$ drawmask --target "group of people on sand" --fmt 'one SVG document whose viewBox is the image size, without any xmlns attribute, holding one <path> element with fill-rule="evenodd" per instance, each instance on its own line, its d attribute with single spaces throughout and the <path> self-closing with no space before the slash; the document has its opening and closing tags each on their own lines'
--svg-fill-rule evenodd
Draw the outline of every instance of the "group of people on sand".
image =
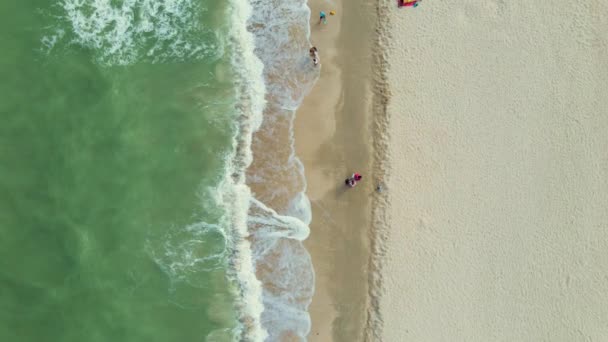
<svg viewBox="0 0 608 342">
<path fill-rule="evenodd" d="M 351 188 L 356 186 L 358 182 L 362 180 L 362 175 L 358 173 L 355 173 L 345 180 L 345 184 Z"/>
<path fill-rule="evenodd" d="M 319 64 L 320 60 L 318 50 L 315 46 L 314 46 L 310 48 L 309 52 L 312 59 L 314 65 L 316 66 Z M 319 24 L 323 23 L 326 24 L 327 22 L 327 16 L 325 12 L 321 10 L 320 15 Z M 330 15 L 335 15 L 335 11 L 331 10 L 333 11 L 329 11 Z"/>
</svg>

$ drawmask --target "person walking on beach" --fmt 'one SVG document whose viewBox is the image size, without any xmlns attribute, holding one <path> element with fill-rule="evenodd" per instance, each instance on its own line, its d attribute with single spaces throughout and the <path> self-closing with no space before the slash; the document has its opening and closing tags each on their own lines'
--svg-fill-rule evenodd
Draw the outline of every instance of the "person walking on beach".
<svg viewBox="0 0 608 342">
<path fill-rule="evenodd" d="M 320 61 L 317 48 L 314 45 L 309 51 L 310 55 L 313 59 L 313 62 L 315 66 L 318 65 L 319 61 Z"/>
<path fill-rule="evenodd" d="M 325 25 L 327 22 L 326 17 L 326 13 L 323 11 L 321 11 L 320 14 L 320 19 L 319 24 L 321 24 L 323 22 Z"/>
<path fill-rule="evenodd" d="M 362 175 L 358 173 L 355 173 L 350 177 L 345 180 L 345 184 L 351 188 L 356 186 L 357 182 L 361 181 L 362 177 Z"/>
</svg>

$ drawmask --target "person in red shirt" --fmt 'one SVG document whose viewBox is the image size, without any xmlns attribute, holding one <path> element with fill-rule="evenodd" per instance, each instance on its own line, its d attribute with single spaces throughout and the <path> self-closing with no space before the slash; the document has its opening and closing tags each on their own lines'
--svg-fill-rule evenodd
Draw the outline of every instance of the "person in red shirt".
<svg viewBox="0 0 608 342">
<path fill-rule="evenodd" d="M 352 176 L 346 179 L 345 182 L 346 185 L 352 188 L 352 187 L 356 186 L 357 182 L 362 180 L 362 175 L 358 173 L 353 173 Z"/>
</svg>

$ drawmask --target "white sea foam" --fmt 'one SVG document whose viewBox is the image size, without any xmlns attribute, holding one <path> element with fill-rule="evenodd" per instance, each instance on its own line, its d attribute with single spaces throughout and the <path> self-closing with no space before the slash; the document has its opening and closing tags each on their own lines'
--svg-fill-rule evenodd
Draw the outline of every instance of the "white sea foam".
<svg viewBox="0 0 608 342">
<path fill-rule="evenodd" d="M 65 35 L 65 31 L 62 29 L 56 29 L 51 35 L 45 36 L 41 39 L 42 49 L 42 50 L 47 51 L 48 51 L 52 50 L 55 46 Z"/>
<path fill-rule="evenodd" d="M 238 76 L 237 97 L 240 102 L 237 107 L 239 118 L 238 122 L 239 126 L 238 134 L 235 138 L 234 147 L 235 155 L 229 160 L 223 193 L 225 197 L 224 202 L 228 211 L 225 217 L 230 219 L 233 254 L 231 262 L 233 276 L 238 280 L 240 300 L 237 305 L 241 326 L 237 334 L 239 340 L 254 341 L 262 341 L 266 339 L 268 334 L 261 324 L 261 316 L 264 309 L 262 302 L 262 289 L 260 281 L 256 279 L 251 244 L 247 239 L 249 235 L 247 224 L 248 212 L 252 196 L 249 188 L 245 183 L 245 171 L 252 161 L 251 146 L 253 132 L 259 128 L 262 122 L 262 114 L 265 107 L 265 96 L 266 90 L 263 77 L 263 65 L 254 53 L 254 43 L 252 34 L 247 31 L 246 23 L 251 14 L 251 8 L 248 2 L 244 1 L 233 0 L 230 4 L 231 22 L 231 46 L 233 50 L 233 65 Z"/>
<path fill-rule="evenodd" d="M 283 1 L 279 0 L 250 0 L 254 9 L 255 9 L 249 21 L 250 30 L 254 31 L 256 38 L 256 53 L 264 63 L 269 97 L 277 105 L 284 109 L 295 111 L 301 103 L 303 98 L 311 88 L 318 75 L 317 71 L 301 72 L 305 70 L 314 69 L 308 54 L 310 33 L 309 20 L 311 11 L 304 0 Z M 294 39 L 294 37 L 302 37 L 305 39 Z"/>
<path fill-rule="evenodd" d="M 301 242 L 308 237 L 310 230 L 306 223 L 293 216 L 281 215 L 257 200 L 252 199 L 249 215 L 249 228 L 254 242 L 252 246 L 256 272 L 258 276 L 264 285 L 263 297 L 264 311 L 262 315 L 262 323 L 268 332 L 270 341 L 280 340 L 280 336 L 287 334 L 304 339 L 310 330 L 310 318 L 307 311 L 314 289 L 314 275 L 309 254 L 304 248 Z"/>
<path fill-rule="evenodd" d="M 255 225 L 257 226 L 253 233 L 259 236 L 263 235 L 269 237 L 280 237 L 302 241 L 306 239 L 310 234 L 310 230 L 307 224 L 294 216 L 285 215 L 281 215 L 258 200 L 252 197 L 251 201 L 250 216 L 248 221 L 250 225 Z"/>
<path fill-rule="evenodd" d="M 198 222 L 184 227 L 174 227 L 168 230 L 166 234 L 163 238 L 164 242 L 162 248 L 150 248 L 150 252 L 156 262 L 167 274 L 172 281 L 184 281 L 195 287 L 199 286 L 193 281 L 192 274 L 211 271 L 223 267 L 227 251 L 225 243 L 227 239 L 223 228 L 217 225 L 210 224 L 203 222 Z"/>
<path fill-rule="evenodd" d="M 65 39 L 67 44 L 73 44 L 94 50 L 98 63 L 114 65 L 126 65 L 142 59 L 152 62 L 160 62 L 168 60 L 194 59 L 212 55 L 221 55 L 222 47 L 212 43 L 207 38 L 215 33 L 208 27 L 203 27 L 200 22 L 200 14 L 206 10 L 202 2 L 193 0 L 125 0 L 121 1 L 105 0 L 59 0 L 58 26 L 40 40 L 46 52 L 54 49 L 59 42 Z"/>
<path fill-rule="evenodd" d="M 250 174 L 248 181 L 259 186 L 261 190 L 252 201 L 249 213 L 249 228 L 251 236 L 256 275 L 263 285 L 263 304 L 262 323 L 268 334 L 268 341 L 276 341 L 287 337 L 305 340 L 310 330 L 310 317 L 307 311 L 314 291 L 314 274 L 310 257 L 301 242 L 310 234 L 311 211 L 309 199 L 305 195 L 306 185 L 303 166 L 295 155 L 293 125 L 296 110 L 318 77 L 318 68 L 314 67 L 308 55 L 310 31 L 309 25 L 310 11 L 304 0 L 287 1 L 275 0 L 251 0 L 254 10 L 247 26 L 255 34 L 256 53 L 263 62 L 268 102 L 263 124 L 258 135 L 265 137 L 258 143 L 267 144 L 269 140 L 281 144 L 281 150 L 288 149 L 288 155 L 268 149 L 256 156 L 256 170 Z M 274 208 L 270 208 L 266 203 L 273 203 Z"/>
</svg>

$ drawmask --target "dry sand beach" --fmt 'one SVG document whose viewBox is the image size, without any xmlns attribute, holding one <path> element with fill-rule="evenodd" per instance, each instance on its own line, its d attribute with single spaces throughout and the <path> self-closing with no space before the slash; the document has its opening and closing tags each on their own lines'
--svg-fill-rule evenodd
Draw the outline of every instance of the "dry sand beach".
<svg viewBox="0 0 608 342">
<path fill-rule="evenodd" d="M 392 95 L 388 104 L 390 179 L 387 192 L 390 218 L 378 236 L 387 236 L 385 250 L 379 247 L 382 269 L 379 277 L 383 290 L 376 322 L 372 320 L 370 340 L 401 341 L 608 341 L 608 1 L 458 1 L 424 0 L 417 9 L 386 7 L 389 26 L 388 85 Z"/>
<path fill-rule="evenodd" d="M 310 238 L 304 243 L 311 254 L 316 275 L 315 294 L 309 309 L 312 320 L 310 341 L 602 341 L 608 339 L 608 108 L 608 4 L 596 1 L 575 4 L 567 1 L 539 2 L 478 1 L 423 1 L 419 7 L 398 9 L 393 1 L 347 3 L 311 0 L 311 42 L 321 50 L 321 77 L 298 111 L 295 126 L 296 150 L 305 167 L 313 215 Z M 356 189 L 345 191 L 341 181 L 353 170 L 368 176 Z M 328 25 L 318 25 L 318 11 L 336 10 L 339 15 L 328 17 Z M 379 181 L 386 185 L 382 193 L 373 192 Z"/>
</svg>

